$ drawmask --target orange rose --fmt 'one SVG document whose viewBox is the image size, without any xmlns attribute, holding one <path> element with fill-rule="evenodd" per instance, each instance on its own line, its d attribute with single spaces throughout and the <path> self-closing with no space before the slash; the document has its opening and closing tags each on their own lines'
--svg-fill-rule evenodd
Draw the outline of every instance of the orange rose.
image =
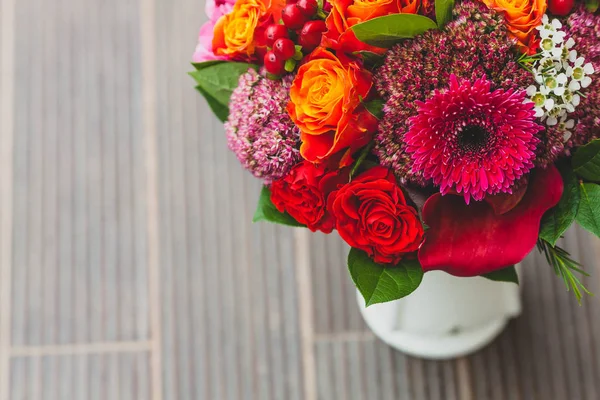
<svg viewBox="0 0 600 400">
<path fill-rule="evenodd" d="M 332 7 L 331 11 L 326 20 L 326 24 L 328 29 L 323 38 L 323 47 L 325 47 L 343 51 L 347 53 L 364 50 L 383 54 L 386 50 L 365 44 L 359 41 L 350 28 L 359 23 L 375 18 L 391 14 L 402 13 L 417 13 L 420 4 L 420 0 L 331 0 L 330 3 Z"/>
<path fill-rule="evenodd" d="M 482 0 L 487 6 L 503 14 L 506 20 L 508 29 L 511 35 L 517 39 L 519 48 L 525 53 L 535 53 L 537 46 L 537 32 L 535 28 L 540 25 L 547 8 L 547 0 Z"/>
<path fill-rule="evenodd" d="M 244 59 L 251 59 L 257 48 L 261 48 L 265 47 L 263 40 L 263 33 L 266 26 L 271 23 L 277 18 L 280 18 L 281 11 L 286 0 L 237 0 L 232 11 L 228 14 L 220 18 L 215 25 L 212 45 L 214 54 L 218 56 L 225 56 L 231 59 L 241 58 Z"/>
<path fill-rule="evenodd" d="M 290 89 L 290 100 L 287 109 L 293 121 L 301 129 L 301 153 L 304 158 L 313 162 L 321 161 L 343 149 L 350 149 L 350 153 L 368 143 L 378 121 L 361 105 L 361 98 L 366 98 L 371 90 L 372 82 L 371 74 L 355 63 L 345 59 L 341 60 L 332 53 L 322 48 L 317 48 L 310 56 L 307 62 L 300 67 Z"/>
</svg>

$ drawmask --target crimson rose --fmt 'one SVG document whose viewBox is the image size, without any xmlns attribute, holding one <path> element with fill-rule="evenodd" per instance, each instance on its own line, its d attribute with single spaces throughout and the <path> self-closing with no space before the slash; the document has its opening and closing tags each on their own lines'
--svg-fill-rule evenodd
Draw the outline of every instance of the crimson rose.
<svg viewBox="0 0 600 400">
<path fill-rule="evenodd" d="M 349 183 L 331 194 L 328 201 L 328 207 L 336 220 L 336 228 L 343 239 L 353 247 L 364 251 L 378 263 L 389 264 L 396 264 L 408 253 L 415 252 L 419 247 L 423 237 L 423 227 L 420 221 L 416 210 L 407 204 L 404 194 L 398 185 L 392 172 L 385 168 L 379 166 L 371 169 L 360 175 Z"/>
<path fill-rule="evenodd" d="M 335 220 L 326 208 L 328 195 L 340 185 L 348 181 L 348 169 L 337 171 L 328 171 L 324 165 L 316 165 L 307 161 L 303 161 L 292 168 L 288 175 L 283 178 L 272 183 L 271 190 L 271 201 L 280 212 L 287 212 L 298 222 L 306 226 L 312 231 L 320 230 L 325 233 L 331 233 L 335 225 Z"/>
</svg>

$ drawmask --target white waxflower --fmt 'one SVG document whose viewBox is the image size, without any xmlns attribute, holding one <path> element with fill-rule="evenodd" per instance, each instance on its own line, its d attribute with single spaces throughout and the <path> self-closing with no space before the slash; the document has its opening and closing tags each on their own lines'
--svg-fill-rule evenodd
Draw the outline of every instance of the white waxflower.
<svg viewBox="0 0 600 400">
<path fill-rule="evenodd" d="M 573 129 L 575 125 L 575 121 L 572 119 L 567 119 L 567 115 L 563 115 L 565 116 L 562 116 L 558 124 L 560 130 L 564 132 L 563 135 L 563 140 L 565 143 L 571 138 L 572 134 L 571 130 Z"/>
<path fill-rule="evenodd" d="M 589 86 L 592 81 L 591 77 L 596 71 L 591 63 L 586 63 L 584 58 L 578 55 L 575 40 L 566 36 L 561 22 L 557 19 L 551 19 L 545 14 L 541 25 L 537 27 L 541 38 L 538 52 L 530 66 L 534 77 L 535 83 L 527 88 L 527 102 L 534 102 L 534 115 L 548 126 L 555 126 L 564 133 L 564 140 L 568 141 L 572 134 L 570 130 L 575 127 L 575 119 L 568 119 L 568 114 L 574 112 L 581 102 L 581 97 L 578 91 Z"/>
<path fill-rule="evenodd" d="M 528 87 L 526 92 L 529 97 L 530 101 L 534 103 L 534 107 L 535 117 L 540 118 L 544 116 L 548 112 L 554 108 L 555 104 L 554 99 L 548 97 L 538 89 L 534 84 Z"/>
<path fill-rule="evenodd" d="M 568 81 L 567 75 L 564 72 L 555 77 L 551 76 L 547 77 L 544 82 L 545 86 L 553 93 L 558 96 L 562 96 L 565 92 L 566 89 L 565 86 Z"/>
<path fill-rule="evenodd" d="M 595 72 L 593 65 L 589 63 L 584 64 L 586 60 L 582 57 L 578 57 L 575 61 L 572 66 L 569 66 L 566 71 L 567 76 L 573 79 L 569 86 L 570 90 L 575 91 L 579 90 L 582 88 L 587 88 L 591 84 L 592 80 L 590 76 Z"/>
<path fill-rule="evenodd" d="M 551 36 L 557 33 L 557 32 L 562 26 L 561 22 L 557 19 L 550 21 L 548 16 L 549 15 L 545 14 L 542 20 L 542 24 L 536 28 L 540 33 L 540 37 L 543 39 Z"/>
<path fill-rule="evenodd" d="M 534 72 L 540 75 L 546 75 L 544 76 L 552 75 L 552 76 L 563 70 L 563 63 L 557 60 L 553 57 L 544 57 L 538 61 L 539 65 Z"/>
</svg>

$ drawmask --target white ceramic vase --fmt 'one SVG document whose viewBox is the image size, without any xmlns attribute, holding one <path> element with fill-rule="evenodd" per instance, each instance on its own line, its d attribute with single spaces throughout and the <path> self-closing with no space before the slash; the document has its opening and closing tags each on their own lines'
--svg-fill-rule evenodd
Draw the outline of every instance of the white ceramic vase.
<svg viewBox="0 0 600 400">
<path fill-rule="evenodd" d="M 495 282 L 482 277 L 458 278 L 441 271 L 431 271 L 424 275 L 422 283 L 417 290 L 407 297 L 396 301 L 365 307 L 364 298 L 358 293 L 359 307 L 364 318 L 370 328 L 378 337 L 389 345 L 407 354 L 421 358 L 441 360 L 455 358 L 475 352 L 493 341 L 502 331 L 510 319 L 518 316 L 521 312 L 520 287 L 513 283 Z"/>
</svg>

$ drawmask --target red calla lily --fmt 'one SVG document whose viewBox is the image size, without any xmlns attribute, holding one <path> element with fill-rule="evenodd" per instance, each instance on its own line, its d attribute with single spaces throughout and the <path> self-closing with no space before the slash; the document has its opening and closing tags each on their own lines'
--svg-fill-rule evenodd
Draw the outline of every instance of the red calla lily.
<svg viewBox="0 0 600 400">
<path fill-rule="evenodd" d="M 443 270 L 453 275 L 462 277 L 477 276 L 510 266 L 522 261 L 533 248 L 538 238 L 540 222 L 544 213 L 558 203 L 563 191 L 563 182 L 560 174 L 555 166 L 551 165 L 546 169 L 537 169 L 532 172 L 528 186 L 521 202 L 509 211 L 500 215 L 494 211 L 494 207 L 485 201 L 473 202 L 467 206 L 462 196 L 435 194 L 428 199 L 423 208 L 423 221 L 429 228 L 425 234 L 425 238 L 418 255 L 420 263 L 425 271 L 436 270 Z"/>
</svg>

